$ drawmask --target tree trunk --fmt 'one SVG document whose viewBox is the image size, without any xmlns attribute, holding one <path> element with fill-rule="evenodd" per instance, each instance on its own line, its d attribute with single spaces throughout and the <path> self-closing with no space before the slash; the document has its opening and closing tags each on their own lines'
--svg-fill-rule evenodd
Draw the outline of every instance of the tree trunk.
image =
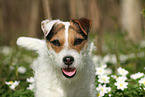
<svg viewBox="0 0 145 97">
<path fill-rule="evenodd" d="M 92 20 L 92 23 L 91 32 L 96 32 L 100 27 L 100 20 L 99 22 L 100 18 L 100 15 L 97 2 L 96 0 L 89 0 L 88 2 L 87 9 L 88 7 L 87 13 L 87 17 Z"/>
<path fill-rule="evenodd" d="M 77 18 L 79 18 L 86 17 L 86 12 L 85 14 L 86 9 L 85 11 L 85 5 L 84 5 L 86 0 L 77 0 L 76 5 L 77 5 L 76 9 L 77 7 Z"/>
<path fill-rule="evenodd" d="M 3 30 L 3 26 L 2 13 L 2 7 L 0 9 L 0 34 Z M 0 0 L 0 6 L 2 6 L 2 3 Z"/>
<path fill-rule="evenodd" d="M 95 37 L 95 44 L 97 48 L 97 52 L 96 53 L 100 55 L 102 55 L 102 51 L 103 39 L 103 19 L 101 17 L 102 13 L 101 15 L 101 8 L 98 3 L 97 0 L 92 0 L 88 1 L 89 6 L 88 4 L 88 9 L 89 9 L 87 13 L 88 13 L 88 17 L 92 20 L 92 26 L 91 31 L 95 33 L 96 34 Z"/>
<path fill-rule="evenodd" d="M 33 0 L 32 3 L 31 13 L 30 18 L 30 25 L 29 23 L 30 27 L 29 25 L 29 31 L 28 36 L 32 37 L 36 36 L 36 31 L 38 19 L 39 7 L 39 0 Z"/>
<path fill-rule="evenodd" d="M 44 13 L 45 19 L 51 19 L 52 17 L 51 18 L 51 13 L 50 9 L 49 2 L 48 0 L 42 0 Z"/>
<path fill-rule="evenodd" d="M 77 12 L 76 7 L 76 0 L 70 0 L 69 4 L 70 2 L 70 19 L 72 19 L 76 18 L 76 10 Z"/>
<path fill-rule="evenodd" d="M 121 4 L 122 6 L 122 14 L 121 12 L 122 18 L 122 22 L 121 20 L 122 24 L 122 28 L 128 33 L 128 37 L 127 37 L 128 39 L 133 41 L 134 43 L 139 42 L 142 38 L 142 32 L 141 27 L 142 29 L 141 20 L 141 16 L 140 11 L 141 13 L 141 7 L 140 0 L 122 0 Z"/>
</svg>

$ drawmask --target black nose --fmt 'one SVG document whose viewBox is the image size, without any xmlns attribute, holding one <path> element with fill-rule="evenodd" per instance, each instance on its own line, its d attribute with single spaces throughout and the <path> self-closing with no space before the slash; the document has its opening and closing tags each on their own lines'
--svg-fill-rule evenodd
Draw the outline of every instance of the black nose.
<svg viewBox="0 0 145 97">
<path fill-rule="evenodd" d="M 72 64 L 74 62 L 74 58 L 71 56 L 67 56 L 63 58 L 63 63 L 64 61 L 65 65 L 69 65 L 68 66 Z"/>
</svg>

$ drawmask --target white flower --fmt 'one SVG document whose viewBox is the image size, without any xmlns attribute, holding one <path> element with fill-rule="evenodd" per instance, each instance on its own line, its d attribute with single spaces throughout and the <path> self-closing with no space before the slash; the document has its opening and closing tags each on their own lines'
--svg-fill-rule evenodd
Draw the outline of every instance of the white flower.
<svg viewBox="0 0 145 97">
<path fill-rule="evenodd" d="M 94 74 L 99 75 L 104 75 L 105 73 L 105 68 L 108 66 L 105 64 L 101 65 L 100 67 L 96 67 L 96 73 Z"/>
<path fill-rule="evenodd" d="M 108 62 L 116 64 L 117 62 L 116 56 L 114 55 L 109 54 L 105 56 L 104 56 L 103 60 L 106 64 Z"/>
<path fill-rule="evenodd" d="M 4 82 L 8 85 L 14 84 L 13 83 L 13 81 L 8 81 L 10 82 Z"/>
<path fill-rule="evenodd" d="M 126 62 L 124 61 L 128 60 L 128 56 L 122 54 L 122 56 L 121 54 L 119 58 L 121 62 Z"/>
<path fill-rule="evenodd" d="M 98 82 L 103 83 L 109 83 L 109 79 L 111 78 L 106 75 L 102 75 L 97 77 L 99 78 Z"/>
<path fill-rule="evenodd" d="M 12 85 L 8 87 L 11 88 L 9 89 L 15 90 L 16 85 L 15 87 L 15 85 Z"/>
<path fill-rule="evenodd" d="M 28 78 L 27 79 L 26 78 L 27 82 L 33 83 L 35 81 L 33 77 Z"/>
<path fill-rule="evenodd" d="M 118 81 L 123 82 L 127 80 L 127 77 L 125 76 L 121 76 L 117 78 L 116 81 L 118 82 L 120 82 Z"/>
<path fill-rule="evenodd" d="M 22 74 L 24 74 L 26 72 L 26 68 L 22 66 L 18 67 L 18 72 Z"/>
<path fill-rule="evenodd" d="M 117 69 L 118 74 L 124 76 L 126 76 L 128 73 L 128 71 L 120 67 Z"/>
<path fill-rule="evenodd" d="M 119 78 L 115 75 L 111 75 L 112 78 L 116 79 Z"/>
<path fill-rule="evenodd" d="M 20 81 L 14 81 L 16 82 L 10 81 L 9 82 L 5 82 L 8 86 L 9 84 L 9 88 L 13 90 L 15 89 L 15 87 L 19 85 Z"/>
<path fill-rule="evenodd" d="M 98 97 L 102 97 L 106 94 L 102 92 L 98 92 L 96 96 Z"/>
<path fill-rule="evenodd" d="M 105 64 L 103 64 L 103 66 L 102 64 L 100 68 L 104 69 L 108 66 Z"/>
<path fill-rule="evenodd" d="M 100 83 L 96 89 L 96 90 L 100 92 L 96 95 L 99 97 L 101 97 L 105 95 L 105 93 L 107 93 L 111 91 L 111 88 L 110 87 L 106 87 L 106 85 L 104 83 L 103 87 Z"/>
<path fill-rule="evenodd" d="M 118 81 L 115 83 L 113 84 L 117 86 L 117 89 L 125 90 L 123 89 L 127 88 L 128 83 L 123 81 Z"/>
<path fill-rule="evenodd" d="M 116 79 L 117 83 L 119 81 L 121 81 L 123 82 L 127 80 L 127 77 L 125 76 L 119 76 L 119 77 L 115 75 L 111 75 L 112 78 Z"/>
<path fill-rule="evenodd" d="M 14 70 L 16 68 L 14 66 L 10 66 L 10 70 Z"/>
<path fill-rule="evenodd" d="M 145 87 L 145 76 L 143 79 L 142 77 L 139 81 L 139 83 L 144 85 Z"/>
<path fill-rule="evenodd" d="M 103 68 L 98 67 L 97 69 L 96 67 L 96 73 L 94 74 L 98 75 L 102 75 L 105 74 L 105 69 Z"/>
<path fill-rule="evenodd" d="M 143 74 L 145 73 L 141 73 L 140 72 L 136 73 L 129 76 L 133 79 L 137 79 L 145 75 Z"/>
<path fill-rule="evenodd" d="M 16 81 L 11 85 L 18 86 L 20 82 L 20 81 Z"/>
<path fill-rule="evenodd" d="M 102 60 L 101 56 L 96 56 L 96 55 L 92 57 L 92 59 L 95 64 L 99 62 L 101 60 Z"/>
<path fill-rule="evenodd" d="M 106 68 L 105 73 L 105 74 L 109 75 L 112 74 L 112 70 L 110 68 Z"/>
<path fill-rule="evenodd" d="M 6 56 L 12 53 L 13 49 L 12 48 L 7 46 L 4 46 L 0 48 L 0 49 L 3 55 L 4 54 Z"/>
<path fill-rule="evenodd" d="M 34 81 L 35 81 L 33 77 L 28 78 L 27 79 L 26 78 L 27 82 L 32 83 L 28 85 L 30 86 L 26 88 L 29 89 L 32 91 L 34 90 Z"/>
<path fill-rule="evenodd" d="M 145 88 L 140 88 L 142 87 L 138 88 L 141 90 L 145 90 Z"/>
<path fill-rule="evenodd" d="M 34 84 L 29 84 L 29 87 L 26 88 L 32 91 L 34 90 Z"/>
</svg>

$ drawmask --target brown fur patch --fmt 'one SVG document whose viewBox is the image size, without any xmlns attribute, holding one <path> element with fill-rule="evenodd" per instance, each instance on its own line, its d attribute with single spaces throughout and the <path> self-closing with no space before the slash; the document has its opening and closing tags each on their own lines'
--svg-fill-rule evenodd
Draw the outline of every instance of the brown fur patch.
<svg viewBox="0 0 145 97">
<path fill-rule="evenodd" d="M 78 33 L 80 30 L 80 28 L 76 25 L 72 23 L 74 22 L 70 22 L 70 25 L 68 33 L 68 39 L 69 47 L 70 49 L 74 49 L 78 51 L 80 53 L 81 50 L 86 48 L 88 44 L 87 45 L 87 40 L 85 40 L 83 36 L 79 33 Z M 78 45 L 74 45 L 74 44 L 76 40 L 77 39 L 84 39 L 82 43 Z"/>
<path fill-rule="evenodd" d="M 84 37 L 82 33 L 80 33 L 82 29 L 79 25 L 71 21 L 70 24 L 68 31 L 68 49 L 73 49 L 79 52 L 80 54 L 81 50 L 85 49 L 88 45 L 87 40 L 88 39 Z M 53 29 L 51 33 L 52 33 L 53 36 L 52 37 L 48 42 L 47 40 L 47 45 L 49 49 L 53 49 L 56 53 L 58 53 L 64 48 L 65 40 L 66 42 L 65 35 L 65 25 L 61 23 L 57 25 L 53 28 Z M 58 46 L 54 45 L 53 42 L 54 41 L 56 40 L 59 41 L 60 45 Z M 75 44 L 75 43 L 77 39 L 79 39 L 83 40 L 82 42 L 76 45 Z"/>
<path fill-rule="evenodd" d="M 56 33 L 54 35 L 50 40 L 51 41 L 47 41 L 47 45 L 49 49 L 54 49 L 56 53 L 59 53 L 63 48 L 65 41 L 65 28 L 63 24 L 61 23 L 57 25 L 54 29 L 52 33 Z M 59 41 L 60 45 L 61 46 L 57 46 L 52 43 L 52 42 L 56 40 Z"/>
<path fill-rule="evenodd" d="M 82 19 L 73 19 L 72 21 L 78 24 L 81 29 L 85 34 L 86 35 L 88 35 L 88 33 L 91 27 L 91 21 L 90 20 L 85 18 L 80 18 Z"/>
</svg>

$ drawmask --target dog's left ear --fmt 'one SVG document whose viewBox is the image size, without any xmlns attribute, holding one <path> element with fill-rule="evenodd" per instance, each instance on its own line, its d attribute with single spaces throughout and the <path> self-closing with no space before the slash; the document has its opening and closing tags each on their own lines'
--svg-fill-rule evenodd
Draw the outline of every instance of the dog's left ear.
<svg viewBox="0 0 145 97">
<path fill-rule="evenodd" d="M 50 20 L 48 19 L 41 22 L 41 27 L 43 31 L 45 36 L 47 36 L 51 30 L 53 26 L 54 25 L 59 22 L 61 21 L 59 20 Z"/>
<path fill-rule="evenodd" d="M 91 27 L 91 21 L 90 20 L 85 18 L 80 18 L 82 19 L 73 19 L 72 22 L 74 22 L 78 24 L 81 29 L 85 34 L 86 35 L 88 35 L 89 32 Z"/>
</svg>

